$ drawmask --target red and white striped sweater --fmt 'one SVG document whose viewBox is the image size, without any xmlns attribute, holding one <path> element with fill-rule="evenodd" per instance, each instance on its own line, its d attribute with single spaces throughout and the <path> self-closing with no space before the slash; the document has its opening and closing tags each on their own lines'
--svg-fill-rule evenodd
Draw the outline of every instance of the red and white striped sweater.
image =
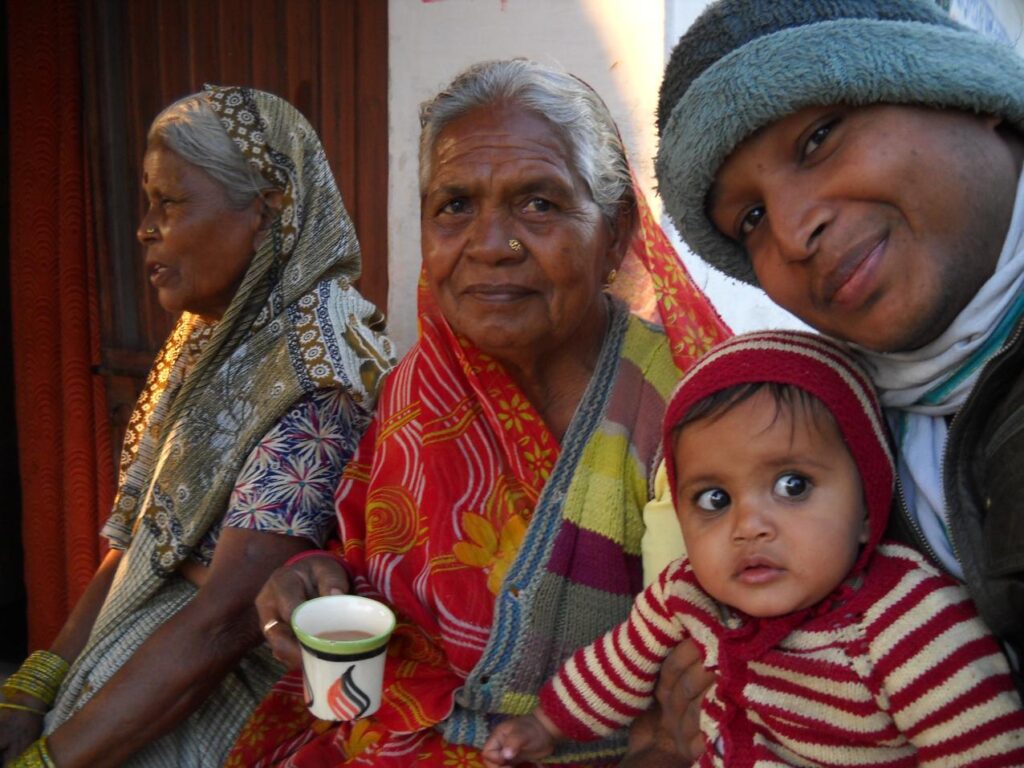
<svg viewBox="0 0 1024 768">
<path fill-rule="evenodd" d="M 702 650 L 706 667 L 718 670 L 717 681 L 705 697 L 701 722 L 707 748 L 699 766 L 962 766 L 992 768 L 1024 765 L 1024 713 L 1003 655 L 976 613 L 966 591 L 929 565 L 916 551 L 888 542 L 877 549 L 862 584 L 845 604 L 807 621 L 758 658 L 742 664 L 719 658 L 720 640 L 728 629 L 721 609 L 698 585 L 687 560 L 675 561 L 637 599 L 629 619 L 595 643 L 577 652 L 541 692 L 541 707 L 568 738 L 589 741 L 624 726 L 649 707 L 660 664 L 681 639 L 691 636 Z"/>
</svg>

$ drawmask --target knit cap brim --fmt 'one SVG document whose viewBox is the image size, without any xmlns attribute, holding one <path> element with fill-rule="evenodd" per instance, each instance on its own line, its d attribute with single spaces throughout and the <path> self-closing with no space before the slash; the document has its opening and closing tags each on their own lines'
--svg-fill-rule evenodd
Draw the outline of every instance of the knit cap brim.
<svg viewBox="0 0 1024 768">
<path fill-rule="evenodd" d="M 1024 131 L 1024 60 L 1012 50 L 957 25 L 861 18 L 844 18 L 799 25 L 759 36 L 722 55 L 691 81 L 673 106 L 663 99 L 673 79 L 673 63 L 685 67 L 686 51 L 677 49 L 666 73 L 660 119 L 662 129 L 655 170 L 666 209 L 684 240 L 696 254 L 724 273 L 756 286 L 758 282 L 743 248 L 717 231 L 707 214 L 706 200 L 718 169 L 736 146 L 755 131 L 803 108 L 841 103 L 856 106 L 884 103 L 931 106 L 999 116 Z M 679 49 L 688 44 L 685 35 Z"/>
</svg>

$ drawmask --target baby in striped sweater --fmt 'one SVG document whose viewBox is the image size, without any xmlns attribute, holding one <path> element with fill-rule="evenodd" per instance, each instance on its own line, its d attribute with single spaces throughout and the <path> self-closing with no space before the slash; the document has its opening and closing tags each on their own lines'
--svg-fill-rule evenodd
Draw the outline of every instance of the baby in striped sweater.
<svg viewBox="0 0 1024 768">
<path fill-rule="evenodd" d="M 576 652 L 544 688 L 534 713 L 503 721 L 493 729 L 482 754 L 491 768 L 546 758 L 561 739 L 592 740 L 623 727 L 649 707 L 661 662 L 684 637 L 693 639 L 717 679 L 703 700 L 701 722 L 706 748 L 699 766 L 1024 766 L 1024 712 L 1003 654 L 977 615 L 967 593 L 913 550 L 882 539 L 892 501 L 894 466 L 882 418 L 869 379 L 838 344 L 813 333 L 772 331 L 737 336 L 713 349 L 683 377 L 666 411 L 663 439 L 671 492 L 689 557 L 674 561 L 637 599 L 628 620 L 591 645 Z"/>
</svg>

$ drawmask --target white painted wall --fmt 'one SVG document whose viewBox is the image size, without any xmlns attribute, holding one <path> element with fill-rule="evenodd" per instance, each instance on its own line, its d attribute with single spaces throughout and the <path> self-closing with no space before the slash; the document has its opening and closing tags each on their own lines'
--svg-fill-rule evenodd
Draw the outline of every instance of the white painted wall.
<svg viewBox="0 0 1024 768">
<path fill-rule="evenodd" d="M 1018 53 L 1024 54 L 1024 0 L 950 0 L 950 15 L 955 19 L 982 32 L 999 41 L 1014 47 Z"/>
<path fill-rule="evenodd" d="M 705 0 L 389 0 L 389 57 L 390 71 L 389 120 L 390 173 L 389 184 L 389 329 L 402 352 L 416 339 L 415 298 L 420 262 L 417 166 L 418 106 L 467 66 L 481 59 L 524 56 L 563 67 L 587 81 L 603 96 L 618 122 L 629 153 L 654 210 L 660 212 L 660 203 L 653 191 L 653 158 L 656 148 L 655 114 L 658 90 L 667 53 L 704 6 Z M 762 327 L 799 326 L 799 322 L 771 303 L 761 291 L 734 281 L 707 267 L 676 240 L 685 264 L 736 332 Z M 951 14 L 1024 51 L 1024 0 L 951 0 Z"/>
<path fill-rule="evenodd" d="M 762 290 L 729 277 L 711 268 L 682 243 L 667 217 L 663 217 L 663 224 L 695 281 L 702 287 L 728 325 L 737 333 L 763 328 L 807 328 L 802 322 L 773 303 Z M 666 59 L 678 39 L 690 26 L 707 3 L 703 0 L 666 0 L 666 20 L 665 41 Z"/>
</svg>

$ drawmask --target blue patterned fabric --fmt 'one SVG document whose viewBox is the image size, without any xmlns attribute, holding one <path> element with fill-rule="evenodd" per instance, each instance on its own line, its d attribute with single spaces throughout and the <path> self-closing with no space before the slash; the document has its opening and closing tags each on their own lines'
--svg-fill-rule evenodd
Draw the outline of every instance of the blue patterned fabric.
<svg viewBox="0 0 1024 768">
<path fill-rule="evenodd" d="M 250 452 L 234 487 L 225 517 L 209 531 L 191 555 L 194 560 L 209 566 L 221 529 L 226 526 L 309 538 L 314 546 L 322 547 L 335 523 L 333 495 L 342 470 L 352 454 L 370 419 L 370 413 L 340 389 L 314 391 L 299 400 Z"/>
</svg>

